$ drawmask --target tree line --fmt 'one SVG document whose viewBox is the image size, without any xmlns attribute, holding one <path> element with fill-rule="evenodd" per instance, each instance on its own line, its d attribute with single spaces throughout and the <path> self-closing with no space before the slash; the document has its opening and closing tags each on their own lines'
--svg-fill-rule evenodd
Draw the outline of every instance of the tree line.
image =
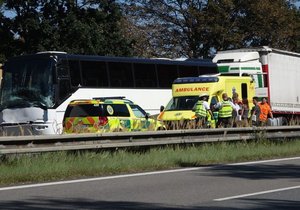
<svg viewBox="0 0 300 210">
<path fill-rule="evenodd" d="M 285 50 L 300 52 L 300 9 L 296 5 L 296 0 L 154 0 L 23 0 L 0 0 L 0 63 L 12 56 L 24 54 L 30 54 L 42 51 L 56 50 L 76 54 L 147 57 L 162 57 L 175 58 L 179 57 L 198 58 L 204 58 L 211 57 L 216 51 L 229 49 L 260 46 L 266 45 Z"/>
</svg>

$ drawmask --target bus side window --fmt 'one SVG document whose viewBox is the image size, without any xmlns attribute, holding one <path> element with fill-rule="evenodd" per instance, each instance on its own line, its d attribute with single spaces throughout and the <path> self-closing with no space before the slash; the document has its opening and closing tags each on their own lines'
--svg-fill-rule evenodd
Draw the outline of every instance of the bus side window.
<svg viewBox="0 0 300 210">
<path fill-rule="evenodd" d="M 134 70 L 135 86 L 138 87 L 157 87 L 157 76 L 155 66 L 154 64 L 139 64 L 139 63 L 133 65 Z"/>
<path fill-rule="evenodd" d="M 77 60 L 69 60 L 69 67 L 70 71 L 71 85 L 74 87 L 78 87 L 79 85 L 83 85 L 81 78 L 82 78 L 81 72 L 80 70 L 79 61 Z"/>
<path fill-rule="evenodd" d="M 205 66 L 205 65 L 203 66 L 199 65 L 198 70 L 199 70 L 199 74 L 198 75 L 210 74 L 214 74 L 219 73 L 218 68 L 217 70 L 217 66 Z"/>
<path fill-rule="evenodd" d="M 69 68 L 68 61 L 64 59 L 60 60 L 59 61 L 57 64 L 57 74 L 59 78 L 64 78 L 69 77 Z"/>
<path fill-rule="evenodd" d="M 59 98 L 60 101 L 64 100 L 66 97 L 70 95 L 71 91 L 70 84 L 70 80 L 66 79 L 60 79 L 58 80 L 59 82 L 59 86 L 58 90 Z"/>
<path fill-rule="evenodd" d="M 82 74 L 82 85 L 90 87 L 108 87 L 108 74 L 107 72 L 106 63 L 102 61 L 83 61 L 81 62 Z"/>
<path fill-rule="evenodd" d="M 179 70 L 178 68 L 179 72 L 179 77 L 188 77 L 199 76 L 198 69 L 198 67 L 196 66 L 182 66 L 180 65 L 178 66 Z"/>
<path fill-rule="evenodd" d="M 167 65 L 159 64 L 158 66 L 157 64 L 157 69 L 159 81 L 159 87 L 162 88 L 171 88 L 173 80 L 174 81 L 177 77 L 178 79 L 178 74 L 177 65 L 171 66 L 173 65 Z"/>
<path fill-rule="evenodd" d="M 111 87 L 134 87 L 133 75 L 132 68 L 132 64 L 130 63 L 111 62 L 110 62 L 108 64 L 110 80 Z"/>
</svg>

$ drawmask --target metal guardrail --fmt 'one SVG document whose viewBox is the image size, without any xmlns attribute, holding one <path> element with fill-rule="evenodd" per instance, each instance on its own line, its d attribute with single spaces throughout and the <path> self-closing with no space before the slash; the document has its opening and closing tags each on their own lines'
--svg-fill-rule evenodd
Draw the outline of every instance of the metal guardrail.
<svg viewBox="0 0 300 210">
<path fill-rule="evenodd" d="M 28 153 L 49 152 L 60 151 L 83 150 L 94 150 L 130 147 L 160 146 L 165 145 L 207 143 L 211 142 L 234 141 L 245 141 L 259 139 L 281 139 L 300 138 L 300 126 L 282 126 L 278 127 L 258 127 L 236 128 L 210 129 L 173 130 L 171 131 L 133 132 L 123 132 L 95 134 L 71 134 L 57 135 L 35 136 L 14 136 L 0 137 L 0 154 L 17 154 Z"/>
</svg>

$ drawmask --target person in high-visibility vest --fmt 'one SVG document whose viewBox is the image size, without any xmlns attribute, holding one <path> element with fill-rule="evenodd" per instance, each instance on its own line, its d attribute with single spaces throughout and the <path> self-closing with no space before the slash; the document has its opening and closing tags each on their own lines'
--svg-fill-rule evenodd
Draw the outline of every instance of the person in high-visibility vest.
<svg viewBox="0 0 300 210">
<path fill-rule="evenodd" d="M 235 108 L 235 106 L 229 99 L 227 93 L 223 93 L 222 96 L 223 101 L 219 102 L 216 104 L 215 104 L 214 108 L 219 110 L 218 113 L 218 117 L 217 128 L 220 127 L 226 127 L 224 128 L 231 127 L 232 125 L 232 112 Z"/>
<path fill-rule="evenodd" d="M 199 99 L 195 105 L 193 109 L 197 118 L 196 119 L 196 123 L 197 127 L 204 128 L 206 127 L 207 123 L 207 116 L 208 112 L 211 116 L 211 119 L 215 119 L 213 117 L 213 113 L 211 112 L 210 107 L 208 103 L 208 101 L 209 95 L 206 93 L 204 93 L 199 95 Z"/>
</svg>

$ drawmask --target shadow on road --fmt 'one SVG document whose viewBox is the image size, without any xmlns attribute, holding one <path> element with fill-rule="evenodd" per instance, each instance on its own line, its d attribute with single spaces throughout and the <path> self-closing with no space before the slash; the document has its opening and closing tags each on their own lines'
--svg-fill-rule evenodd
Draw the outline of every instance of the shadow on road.
<svg viewBox="0 0 300 210">
<path fill-rule="evenodd" d="M 299 210 L 300 201 L 271 200 L 263 199 L 244 199 L 229 203 L 223 202 L 211 202 L 212 206 L 204 205 L 206 206 L 194 206 L 190 207 L 182 206 L 168 207 L 157 204 L 144 203 L 132 202 L 119 202 L 99 201 L 76 199 L 69 200 L 51 199 L 38 197 L 34 200 L 18 201 L 1 202 L 0 209 L 11 210 L 37 210 L 44 209 L 42 210 L 64 209 L 72 209 L 99 210 L 157 210 L 155 209 L 164 210 L 176 210 L 174 209 L 183 210 L 236 210 L 240 209 L 241 205 L 243 210 L 258 209 L 265 209 L 274 210 L 278 209 L 291 210 Z"/>
<path fill-rule="evenodd" d="M 219 176 L 227 176 L 241 178 L 254 180 L 265 179 L 271 179 L 294 178 L 300 178 L 300 166 L 291 164 L 285 165 L 287 164 L 281 165 L 265 165 L 259 164 L 261 165 L 222 165 L 209 168 L 208 170 L 213 173 L 208 175 Z"/>
</svg>

